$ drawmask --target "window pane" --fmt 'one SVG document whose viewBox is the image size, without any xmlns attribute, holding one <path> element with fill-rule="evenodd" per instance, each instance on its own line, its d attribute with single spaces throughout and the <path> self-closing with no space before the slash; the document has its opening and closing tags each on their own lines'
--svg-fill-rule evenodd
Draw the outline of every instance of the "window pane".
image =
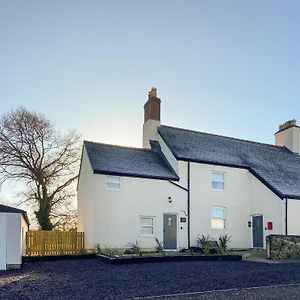
<svg viewBox="0 0 300 300">
<path fill-rule="evenodd" d="M 220 182 L 224 182 L 224 174 L 222 173 L 212 173 L 212 180 L 215 181 Z"/>
<path fill-rule="evenodd" d="M 212 218 L 215 218 L 224 219 L 225 217 L 224 209 L 222 208 L 213 208 L 212 211 Z"/>
<path fill-rule="evenodd" d="M 142 226 L 141 229 L 141 234 L 149 235 L 153 235 L 153 227 Z"/>
<path fill-rule="evenodd" d="M 120 183 L 117 183 L 107 182 L 107 187 L 111 189 L 120 189 L 121 188 Z"/>
<path fill-rule="evenodd" d="M 120 183 L 120 177 L 116 176 L 107 176 L 107 181 L 111 183 Z"/>
<path fill-rule="evenodd" d="M 225 221 L 221 219 L 212 219 L 211 221 L 211 225 L 212 229 L 224 229 L 225 227 Z"/>
<path fill-rule="evenodd" d="M 153 225 L 153 218 L 149 217 L 142 217 L 141 220 L 141 225 Z"/>
<path fill-rule="evenodd" d="M 115 176 L 107 176 L 107 188 L 112 189 L 121 189 L 121 177 Z"/>
<path fill-rule="evenodd" d="M 213 181 L 212 184 L 212 188 L 215 189 L 224 190 L 224 182 L 217 182 Z"/>
</svg>

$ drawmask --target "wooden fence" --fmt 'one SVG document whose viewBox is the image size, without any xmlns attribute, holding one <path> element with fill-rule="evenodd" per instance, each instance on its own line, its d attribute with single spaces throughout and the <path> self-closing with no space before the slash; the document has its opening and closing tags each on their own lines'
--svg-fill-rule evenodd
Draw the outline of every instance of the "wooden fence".
<svg viewBox="0 0 300 300">
<path fill-rule="evenodd" d="M 41 231 L 28 231 L 26 234 L 26 254 L 29 256 L 36 256 L 55 255 L 78 254 L 83 253 L 84 249 L 84 232 L 77 232 L 69 231 L 71 232 L 61 231 Z"/>
</svg>

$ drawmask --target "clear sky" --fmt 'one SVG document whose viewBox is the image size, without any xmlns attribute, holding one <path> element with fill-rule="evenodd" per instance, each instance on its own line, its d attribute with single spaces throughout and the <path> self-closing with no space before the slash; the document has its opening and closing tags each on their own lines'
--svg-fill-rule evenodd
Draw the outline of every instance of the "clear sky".
<svg viewBox="0 0 300 300">
<path fill-rule="evenodd" d="M 141 146 L 142 140 L 143 106 L 147 98 L 147 93 L 153 85 L 158 87 L 158 96 L 162 99 L 162 124 L 272 143 L 279 124 L 291 118 L 297 118 L 300 124 L 300 1 L 260 1 L 199 0 L 121 1 L 64 0 L 32 1 L 0 0 L 0 115 L 21 105 L 32 110 L 42 112 L 62 131 L 77 129 L 84 139 L 115 144 Z"/>
</svg>

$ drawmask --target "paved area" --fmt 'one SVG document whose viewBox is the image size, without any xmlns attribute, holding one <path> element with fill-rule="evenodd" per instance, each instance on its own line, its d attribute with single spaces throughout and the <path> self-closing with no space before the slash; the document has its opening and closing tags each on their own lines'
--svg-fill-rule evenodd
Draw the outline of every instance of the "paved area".
<svg viewBox="0 0 300 300">
<path fill-rule="evenodd" d="M 0 299 L 16 300 L 21 299 L 53 299 L 57 300 L 68 299 L 128 299 L 150 297 L 174 294 L 178 295 L 170 299 L 257 299 L 258 295 L 262 295 L 260 299 L 279 299 L 274 297 L 279 294 L 285 299 L 293 299 L 294 295 L 299 295 L 300 273 L 300 264 L 270 264 L 245 261 L 231 262 L 217 261 L 213 262 L 203 261 L 122 265 L 112 265 L 106 264 L 96 258 L 61 261 L 55 261 L 28 263 L 20 270 L 8 271 L 9 272 L 0 271 Z M 254 287 L 269 286 L 288 285 L 291 286 L 254 289 L 248 289 Z M 213 292 L 211 290 L 223 290 Z"/>
<path fill-rule="evenodd" d="M 285 285 L 262 287 L 257 287 L 241 289 L 237 289 L 223 290 L 204 292 L 196 293 L 191 293 L 176 295 L 162 296 L 142 298 L 137 298 L 136 300 L 142 299 L 145 300 L 207 300 L 211 299 L 216 300 L 238 300 L 242 299 L 253 300 L 262 300 L 260 299 L 269 300 L 296 299 L 300 299 L 300 285 L 291 284 L 293 285 Z"/>
</svg>

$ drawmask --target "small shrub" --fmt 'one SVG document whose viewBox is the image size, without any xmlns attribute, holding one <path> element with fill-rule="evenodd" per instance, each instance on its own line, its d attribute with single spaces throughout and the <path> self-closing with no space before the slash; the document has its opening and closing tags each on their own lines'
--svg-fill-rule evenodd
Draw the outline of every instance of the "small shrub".
<svg viewBox="0 0 300 300">
<path fill-rule="evenodd" d="M 128 255 L 132 254 L 130 249 L 126 249 L 124 252 L 124 254 Z"/>
<path fill-rule="evenodd" d="M 97 245 L 96 243 L 95 252 L 97 254 L 102 254 L 102 250 L 99 243 Z"/>
<path fill-rule="evenodd" d="M 210 244 L 209 246 L 210 237 L 207 235 L 208 236 L 202 235 L 200 239 L 200 237 L 197 238 L 197 243 L 198 247 L 202 249 L 203 253 L 206 255 L 210 253 Z"/>
<path fill-rule="evenodd" d="M 114 256 L 118 254 L 118 253 L 116 249 L 106 247 L 106 246 L 103 247 L 105 248 L 101 250 L 101 253 L 109 257 L 116 257 Z"/>
<path fill-rule="evenodd" d="M 223 255 L 225 252 L 224 248 L 220 245 L 218 245 L 217 253 L 221 255 Z"/>
<path fill-rule="evenodd" d="M 139 245 L 137 241 L 135 242 L 127 242 L 129 243 L 125 246 L 129 247 L 132 254 L 137 254 L 141 255 L 141 250 Z"/>
<path fill-rule="evenodd" d="M 155 238 L 155 240 L 157 244 L 157 245 L 156 249 L 158 253 L 164 253 L 163 244 L 163 243 L 161 240 L 160 242 L 158 238 Z"/>
<path fill-rule="evenodd" d="M 218 243 L 220 249 L 221 248 L 223 249 L 223 253 L 227 252 L 228 248 L 228 243 L 230 242 L 231 238 L 232 237 L 227 234 L 225 235 L 222 236 L 222 234 L 219 238 L 219 239 Z"/>
</svg>

